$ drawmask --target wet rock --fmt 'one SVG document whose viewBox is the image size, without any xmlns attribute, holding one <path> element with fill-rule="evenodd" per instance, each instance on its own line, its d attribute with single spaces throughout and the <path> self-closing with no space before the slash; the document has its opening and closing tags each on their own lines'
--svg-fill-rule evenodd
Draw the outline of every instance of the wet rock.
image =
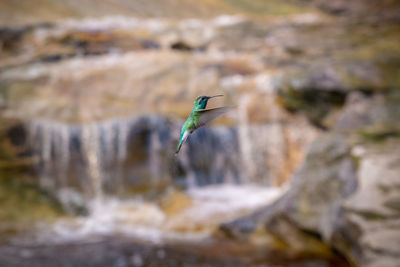
<svg viewBox="0 0 400 267">
<path fill-rule="evenodd" d="M 2 118 L 2 122 L 0 128 L 0 163 L 1 161 L 0 168 L 11 168 L 11 169 L 20 167 L 21 168 L 25 167 L 29 168 L 34 161 L 32 160 L 31 155 L 26 147 L 27 139 L 27 135 L 26 129 L 24 125 L 21 121 L 13 119 L 8 119 Z"/>
<path fill-rule="evenodd" d="M 12 145 L 17 146 L 23 146 L 26 142 L 27 138 L 26 134 L 26 130 L 24 126 L 21 124 L 9 128 L 6 134 L 8 137 Z"/>
<path fill-rule="evenodd" d="M 348 1 L 338 0 L 331 1 L 321 0 L 313 0 L 315 1 L 310 1 L 312 5 L 314 5 L 318 7 L 322 10 L 331 14 L 342 16 L 355 16 L 361 18 L 367 14 L 372 17 L 380 14 L 384 10 L 392 16 L 397 17 L 399 16 L 395 14 L 398 7 L 398 2 L 394 1 L 383 2 L 379 1 L 370 1 L 366 2 L 361 0 L 352 1 L 350 4 Z"/>
<path fill-rule="evenodd" d="M 293 72 L 294 73 L 288 75 L 287 80 L 288 86 L 296 90 L 316 89 L 326 91 L 340 91 L 344 92 L 352 90 L 373 90 L 377 91 L 389 89 L 394 85 L 389 81 L 385 81 L 382 69 L 372 62 L 363 61 L 353 62 L 339 62 L 335 64 L 326 64 L 324 63 L 320 65 L 316 64 L 308 68 Z"/>
<path fill-rule="evenodd" d="M 334 90 L 327 91 L 318 89 L 299 90 L 294 88 L 288 88 L 279 91 L 279 95 L 282 105 L 291 112 L 303 112 L 313 124 L 323 129 L 329 128 L 333 126 L 330 120 L 332 115 L 336 109 L 340 108 L 344 103 L 346 97 L 346 93 Z"/>
<path fill-rule="evenodd" d="M 338 118 L 335 128 L 336 131 L 349 132 L 360 131 L 365 138 L 374 138 L 374 134 L 377 139 L 379 139 L 379 135 L 383 135 L 392 133 L 394 136 L 399 130 L 400 124 L 398 120 L 400 116 L 400 94 L 398 90 L 390 90 L 389 92 L 370 95 L 360 92 L 356 92 L 352 93 L 348 96 L 344 110 Z"/>
<path fill-rule="evenodd" d="M 13 168 L 8 168 L 0 165 L 0 201 L 2 208 L 0 212 L 0 234 L 1 238 L 0 245 L 9 241 L 9 239 L 23 232 L 31 231 L 37 223 L 50 222 L 57 218 L 63 214 L 61 205 L 54 196 L 40 188 L 36 182 L 34 176 L 28 176 L 21 166 L 17 166 Z"/>
<path fill-rule="evenodd" d="M 141 44 L 144 49 L 160 49 L 161 47 L 161 45 L 156 42 L 152 40 L 145 39 L 141 39 L 143 40 L 140 40 Z"/>
<path fill-rule="evenodd" d="M 198 267 L 213 266 L 217 267 L 221 266 L 241 267 L 272 266 L 305 267 L 316 266 L 320 267 L 337 266 L 348 267 L 346 263 L 340 259 L 329 261 L 322 259 L 309 257 L 301 258 L 291 258 L 285 255 L 274 252 L 267 253 L 259 251 L 252 251 L 250 247 L 240 246 L 235 246 L 229 243 L 219 242 L 207 242 L 203 244 L 185 242 L 181 244 L 157 244 L 121 237 L 105 237 L 100 239 L 83 242 L 71 242 L 64 244 L 45 244 L 38 246 L 31 243 L 20 246 L 12 245 L 0 247 L 0 265 L 13 267 L 29 265 L 35 267 L 52 267 L 56 265 L 64 266 L 79 265 L 93 267 L 126 266 L 126 267 L 149 266 L 153 267 L 160 266 L 174 267 L 179 266 L 191 266 Z"/>
<path fill-rule="evenodd" d="M 185 51 L 189 51 L 193 50 L 193 47 L 192 47 L 184 42 L 181 41 L 171 44 L 171 49 L 176 50 Z"/>
<path fill-rule="evenodd" d="M 387 103 L 394 109 L 391 103 L 397 99 L 396 92 L 391 88 L 397 88 L 398 84 L 391 84 L 391 81 L 386 79 L 379 73 L 384 73 L 383 69 L 369 70 L 362 69 L 364 68 L 360 65 L 353 64 L 353 66 L 341 71 L 335 70 L 332 66 L 327 69 L 315 67 L 315 72 L 308 73 L 301 71 L 295 74 L 288 74 L 282 83 L 279 92 L 283 106 L 289 110 L 295 112 L 301 110 L 314 124 L 327 128 L 331 128 L 335 126 L 339 109 L 343 106 L 347 95 L 354 91 L 354 95 L 349 97 L 347 101 L 355 101 L 356 95 L 363 95 L 366 97 L 375 93 L 390 94 L 389 98 L 393 98 L 393 101 Z M 364 118 L 368 114 L 373 114 L 383 119 L 388 120 L 390 116 L 380 115 L 383 111 L 378 111 L 364 114 Z M 378 104 L 378 95 L 373 101 Z M 359 109 L 362 109 L 361 104 L 357 104 Z M 361 123 L 360 120 L 354 123 Z M 345 64 L 341 67 L 346 68 Z M 358 75 L 357 78 L 352 75 Z M 350 111 L 353 115 L 356 113 Z M 346 122 L 341 122 L 340 125 Z M 383 122 L 387 124 L 390 122 Z"/>
<path fill-rule="evenodd" d="M 0 203 L 2 207 L 0 211 L 0 246 L 11 238 L 20 233 L 30 231 L 38 222 L 49 222 L 62 215 L 63 211 L 58 199 L 54 195 L 40 187 L 38 181 L 38 177 L 32 173 L 33 167 L 37 162 L 27 147 L 27 132 L 23 123 L 19 120 L 2 118 L 0 126 Z"/>
<path fill-rule="evenodd" d="M 400 252 L 397 245 L 400 239 L 400 231 L 399 218 L 400 214 L 399 203 L 400 195 L 399 186 L 399 176 L 400 170 L 399 166 L 400 158 L 397 152 L 400 145 L 399 138 L 389 138 L 382 143 L 368 144 L 364 146 L 358 147 L 358 151 L 362 148 L 362 153 L 358 153 L 359 159 L 359 167 L 358 171 L 359 189 L 348 199 L 344 203 L 344 216 L 358 226 L 361 233 L 359 242 L 360 248 L 363 252 L 363 257 L 358 260 L 364 266 L 394 266 L 398 265 L 398 256 Z"/>
<path fill-rule="evenodd" d="M 74 48 L 79 54 L 86 55 L 99 55 L 117 51 L 125 52 L 145 48 L 151 49 L 160 48 L 155 41 L 146 40 L 144 41 L 140 40 L 130 33 L 121 31 L 100 31 L 71 31 L 62 36 L 56 41 L 63 45 L 70 46 Z"/>
<path fill-rule="evenodd" d="M 22 36 L 30 29 L 24 28 L 20 28 L 16 29 L 10 28 L 0 28 L 0 39 L 1 47 L 2 51 L 12 50 L 16 48 L 17 44 L 22 38 Z"/>
<path fill-rule="evenodd" d="M 311 146 L 303 164 L 293 177 L 288 192 L 274 203 L 246 217 L 221 225 L 221 231 L 231 238 L 243 240 L 251 240 L 258 235 L 258 229 L 263 229 L 268 234 L 263 238 L 270 244 L 280 247 L 279 242 L 285 243 L 284 249 L 292 250 L 296 253 L 310 253 L 323 254 L 321 247 L 328 246 L 338 251 L 354 264 L 362 266 L 396 266 L 397 248 L 394 244 L 399 242 L 400 237 L 397 233 L 398 219 L 398 201 L 400 194 L 397 189 L 399 171 L 396 164 L 399 160 L 397 150 L 400 143 L 397 133 L 400 119 L 397 90 L 391 90 L 387 92 L 369 95 L 362 92 L 354 92 L 349 95 L 343 110 L 338 116 L 337 124 L 332 132 L 316 139 Z M 304 240 L 305 236 L 311 239 L 313 244 L 320 242 L 321 246 L 315 246 Z"/>
</svg>

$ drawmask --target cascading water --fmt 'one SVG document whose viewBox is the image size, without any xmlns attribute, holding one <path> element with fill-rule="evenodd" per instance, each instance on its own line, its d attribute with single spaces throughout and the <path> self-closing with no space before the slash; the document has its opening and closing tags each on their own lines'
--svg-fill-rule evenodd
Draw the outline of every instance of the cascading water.
<svg viewBox="0 0 400 267">
<path fill-rule="evenodd" d="M 62 202 L 67 205 L 78 195 L 87 199 L 101 200 L 106 188 L 112 192 L 120 192 L 122 187 L 121 181 L 123 162 L 126 158 L 127 140 L 127 130 L 132 122 L 128 120 L 118 120 L 96 124 L 94 123 L 84 126 L 66 124 L 52 121 L 42 120 L 36 120 L 30 123 L 29 129 L 30 137 L 30 143 L 34 152 L 39 158 L 39 162 L 37 165 L 37 170 L 39 174 L 41 186 L 59 194 Z"/>
<path fill-rule="evenodd" d="M 86 236 L 88 234 L 113 232 L 117 231 L 132 232 L 136 235 L 150 232 L 154 239 L 154 229 L 165 233 L 181 227 L 188 217 L 192 219 L 194 225 L 202 221 L 204 229 L 211 225 L 216 225 L 226 219 L 234 218 L 234 215 L 264 204 L 278 195 L 279 189 L 256 188 L 257 181 L 246 179 L 245 172 L 241 169 L 242 157 L 240 150 L 238 130 L 232 127 L 203 127 L 191 136 L 177 158 L 174 152 L 180 124 L 161 117 L 148 116 L 113 120 L 79 125 L 45 120 L 33 120 L 29 128 L 30 144 L 34 153 L 38 158 L 37 169 L 42 187 L 56 193 L 65 208 L 73 214 L 84 209 L 88 215 L 78 218 L 74 223 L 63 221 L 57 223 L 54 229 L 58 236 L 65 238 Z M 171 217 L 156 203 L 159 199 L 182 186 L 186 188 L 187 199 L 190 207 Z M 247 201 L 236 201 L 240 193 L 254 195 Z M 150 198 L 146 198 L 147 191 L 155 190 Z M 257 184 L 265 184 L 263 180 L 259 180 Z M 156 202 L 152 201 L 156 193 Z"/>
<path fill-rule="evenodd" d="M 189 186 L 229 183 L 246 183 L 240 170 L 240 157 L 237 130 L 233 128 L 223 127 L 201 128 L 189 140 L 178 157 L 173 156 L 173 148 L 178 126 L 158 117 L 146 117 L 131 119 L 121 119 L 83 125 L 72 125 L 46 120 L 36 120 L 31 123 L 30 130 L 30 141 L 35 153 L 39 158 L 37 169 L 41 178 L 41 186 L 53 190 L 73 189 L 79 191 L 89 199 L 101 199 L 104 193 L 121 196 L 124 187 L 130 184 L 148 183 L 157 184 L 162 179 L 189 177 L 184 185 Z M 142 175 L 146 175 L 148 180 L 144 181 Z"/>
</svg>

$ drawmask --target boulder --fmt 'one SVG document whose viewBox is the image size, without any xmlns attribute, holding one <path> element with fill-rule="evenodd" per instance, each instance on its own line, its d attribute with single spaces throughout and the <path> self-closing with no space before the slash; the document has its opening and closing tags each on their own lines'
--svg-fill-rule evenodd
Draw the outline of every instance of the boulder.
<svg viewBox="0 0 400 267">
<path fill-rule="evenodd" d="M 357 263 L 363 266 L 398 266 L 399 262 L 400 226 L 399 222 L 400 214 L 400 191 L 399 187 L 400 179 L 399 175 L 400 173 L 400 156 L 397 152 L 400 148 L 400 142 L 399 138 L 389 138 L 381 143 L 374 143 L 356 147 L 354 152 L 359 156 L 358 180 L 359 180 L 358 190 L 343 202 L 344 217 L 357 227 L 360 234 L 358 242 L 359 247 L 363 254 L 362 257 L 357 257 Z"/>
<path fill-rule="evenodd" d="M 305 253 L 324 254 L 321 248 L 325 245 L 345 256 L 349 261 L 358 266 L 398 266 L 398 261 L 400 236 L 398 232 L 399 204 L 400 194 L 398 187 L 400 170 L 398 149 L 400 144 L 398 128 L 400 124 L 398 90 L 366 96 L 360 92 L 351 93 L 342 112 L 338 117 L 334 130 L 319 137 L 312 144 L 302 165 L 292 178 L 288 192 L 272 204 L 248 216 L 221 225 L 221 232 L 235 239 L 252 241 L 256 235 L 259 243 L 272 245 L 299 254 Z M 258 235 L 261 228 L 267 235 Z M 314 245 L 318 240 L 321 245 Z M 284 246 L 276 246 L 282 242 Z M 305 241 L 310 239 L 314 242 Z"/>
</svg>

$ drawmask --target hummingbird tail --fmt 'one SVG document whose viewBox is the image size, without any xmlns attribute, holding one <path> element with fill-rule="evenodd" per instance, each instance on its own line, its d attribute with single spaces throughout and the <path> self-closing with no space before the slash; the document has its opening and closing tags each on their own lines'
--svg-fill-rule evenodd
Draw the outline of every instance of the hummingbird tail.
<svg viewBox="0 0 400 267">
<path fill-rule="evenodd" d="M 182 136 L 180 140 L 176 151 L 175 154 L 176 155 L 178 154 L 181 148 L 181 147 L 186 140 L 190 134 L 190 132 L 189 131 L 185 131 Z"/>
<path fill-rule="evenodd" d="M 179 153 L 181 145 L 179 145 L 175 152 L 175 156 L 176 155 Z"/>
<path fill-rule="evenodd" d="M 175 154 L 176 156 L 179 152 L 183 143 L 184 142 L 180 141 L 176 150 Z"/>
</svg>

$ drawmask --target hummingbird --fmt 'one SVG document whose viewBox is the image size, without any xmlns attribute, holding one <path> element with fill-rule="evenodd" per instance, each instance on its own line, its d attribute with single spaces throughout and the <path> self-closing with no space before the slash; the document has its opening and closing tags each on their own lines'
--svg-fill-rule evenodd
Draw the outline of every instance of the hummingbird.
<svg viewBox="0 0 400 267">
<path fill-rule="evenodd" d="M 221 116 L 232 109 L 231 107 L 222 107 L 210 109 L 205 109 L 209 99 L 216 97 L 220 97 L 224 95 L 216 95 L 214 96 L 200 96 L 195 99 L 193 109 L 190 114 L 188 118 L 183 125 L 181 129 L 180 137 L 178 145 L 175 154 L 178 154 L 183 144 L 191 133 L 192 133 L 197 129 L 211 121 Z"/>
</svg>

